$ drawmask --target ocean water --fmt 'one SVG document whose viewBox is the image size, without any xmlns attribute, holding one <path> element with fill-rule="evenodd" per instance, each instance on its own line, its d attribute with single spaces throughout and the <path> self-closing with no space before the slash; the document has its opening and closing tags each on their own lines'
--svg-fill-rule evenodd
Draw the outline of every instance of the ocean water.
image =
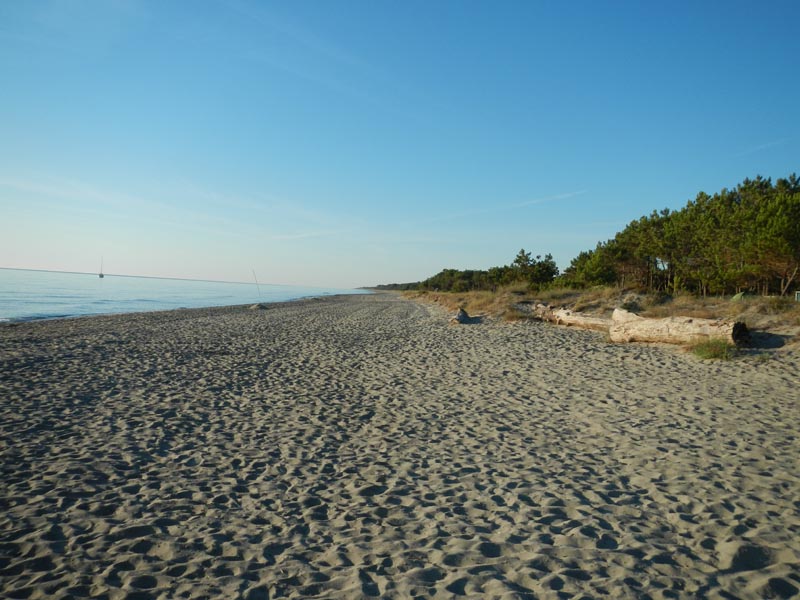
<svg viewBox="0 0 800 600">
<path fill-rule="evenodd" d="M 233 283 L 107 275 L 101 279 L 95 274 L 88 274 L 8 269 L 0 268 L 0 322 L 163 310 L 286 301 L 303 298 L 339 294 L 366 293 L 362 290 L 307 287 L 246 283 Z"/>
</svg>

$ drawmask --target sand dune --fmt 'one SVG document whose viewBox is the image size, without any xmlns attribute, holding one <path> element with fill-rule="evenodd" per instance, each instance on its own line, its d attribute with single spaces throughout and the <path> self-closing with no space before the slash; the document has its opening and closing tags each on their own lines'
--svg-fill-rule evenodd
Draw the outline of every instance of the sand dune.
<svg viewBox="0 0 800 600">
<path fill-rule="evenodd" d="M 463 598 L 745 598 L 790 597 L 800 591 L 800 357 L 789 352 L 769 361 L 704 362 L 671 348 L 608 344 L 597 334 L 538 324 L 448 325 L 445 313 L 386 294 L 295 302 L 258 310 L 243 308 L 204 309 L 0 326 L 0 438 L 3 474 L 0 502 L 0 592 L 8 598 Z"/>
</svg>

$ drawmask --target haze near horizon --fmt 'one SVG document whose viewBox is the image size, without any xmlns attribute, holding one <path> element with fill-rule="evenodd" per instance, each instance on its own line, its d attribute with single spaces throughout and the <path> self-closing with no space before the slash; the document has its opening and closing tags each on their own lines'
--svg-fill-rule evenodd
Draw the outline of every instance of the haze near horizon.
<svg viewBox="0 0 800 600">
<path fill-rule="evenodd" d="M 102 255 L 108 273 L 251 282 L 253 269 L 263 283 L 348 287 L 421 280 L 445 268 L 480 269 L 510 263 L 520 246 L 536 254 L 552 253 L 562 270 L 579 253 L 612 236 L 632 220 L 655 209 L 680 207 L 702 190 L 711 193 L 757 175 L 776 178 L 798 171 L 800 124 L 796 107 L 800 84 L 794 75 L 800 46 L 795 30 L 800 8 L 796 2 L 555 3 L 223 2 L 79 1 L 0 4 L 0 112 L 0 267 L 77 271 L 96 271 Z"/>
</svg>

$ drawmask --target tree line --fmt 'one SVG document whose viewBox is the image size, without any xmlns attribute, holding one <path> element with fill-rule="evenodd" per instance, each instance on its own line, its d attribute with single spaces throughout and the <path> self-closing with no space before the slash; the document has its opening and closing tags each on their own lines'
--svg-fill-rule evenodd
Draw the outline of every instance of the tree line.
<svg viewBox="0 0 800 600">
<path fill-rule="evenodd" d="M 510 265 L 495 267 L 486 270 L 467 270 L 445 269 L 439 273 L 421 282 L 398 284 L 379 285 L 377 289 L 400 290 L 419 290 L 460 292 L 480 290 L 495 290 L 499 287 L 522 282 L 535 288 L 550 284 L 555 280 L 560 272 L 551 254 L 533 256 L 522 248 Z"/>
<path fill-rule="evenodd" d="M 574 258 L 563 276 L 564 283 L 577 287 L 607 284 L 673 293 L 687 291 L 701 295 L 735 293 L 742 291 L 784 295 L 796 286 L 800 269 L 800 180 L 793 174 L 774 183 L 768 178 L 746 179 L 734 189 L 724 189 L 712 196 L 701 192 L 682 209 L 657 211 L 632 222 L 613 238 Z"/>
<path fill-rule="evenodd" d="M 724 189 L 712 196 L 702 192 L 682 209 L 656 211 L 630 223 L 612 239 L 598 244 L 593 250 L 581 252 L 561 275 L 550 253 L 534 257 L 522 248 L 510 265 L 481 270 L 446 269 L 422 282 L 377 286 L 383 289 L 414 289 L 447 291 L 494 290 L 501 286 L 522 282 L 534 289 L 551 286 L 582 288 L 600 285 L 614 285 L 654 292 L 676 293 L 686 291 L 700 295 L 734 293 L 742 291 L 785 295 L 800 283 L 800 180 L 793 174 L 774 183 L 768 178 L 746 179 L 734 189 Z"/>
</svg>

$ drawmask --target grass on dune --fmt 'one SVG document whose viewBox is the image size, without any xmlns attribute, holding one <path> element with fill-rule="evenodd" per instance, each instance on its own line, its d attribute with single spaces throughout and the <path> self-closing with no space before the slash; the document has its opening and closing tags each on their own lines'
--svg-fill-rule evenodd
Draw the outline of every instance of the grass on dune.
<svg viewBox="0 0 800 600">
<path fill-rule="evenodd" d="M 453 292 L 423 292 L 415 291 L 403 293 L 410 298 L 433 302 L 453 312 L 460 308 L 466 311 L 470 316 L 491 316 L 495 317 L 513 313 L 512 292 L 505 290 L 495 292 L 487 291 Z"/>
<path fill-rule="evenodd" d="M 735 346 L 720 340 L 709 340 L 694 344 L 689 348 L 694 355 L 703 360 L 729 360 L 736 356 L 737 350 Z"/>
<path fill-rule="evenodd" d="M 731 301 L 730 297 L 698 297 L 683 293 L 672 295 L 661 293 L 645 293 L 613 287 L 597 287 L 581 290 L 566 288 L 556 288 L 534 291 L 523 284 L 514 284 L 490 291 L 450 292 L 414 291 L 403 293 L 408 297 L 436 303 L 451 311 L 462 308 L 473 316 L 487 316 L 508 321 L 517 321 L 529 319 L 530 313 L 519 308 L 527 304 L 539 302 L 593 315 L 609 318 L 615 307 L 621 307 L 649 318 L 661 318 L 675 316 L 743 321 L 751 329 L 762 329 L 785 326 L 794 327 L 800 326 L 800 304 L 789 297 L 774 297 L 748 296 L 737 302 Z"/>
</svg>

